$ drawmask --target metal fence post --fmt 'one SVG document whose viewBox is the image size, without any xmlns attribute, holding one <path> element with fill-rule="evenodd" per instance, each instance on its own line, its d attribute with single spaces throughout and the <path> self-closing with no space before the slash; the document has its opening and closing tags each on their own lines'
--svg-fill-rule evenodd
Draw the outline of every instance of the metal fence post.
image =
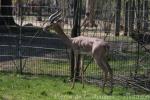
<svg viewBox="0 0 150 100">
<path fill-rule="evenodd" d="M 18 52 L 17 56 L 19 59 L 19 70 L 20 74 L 23 74 L 23 70 L 22 61 L 22 52 L 21 48 L 22 42 L 22 25 L 23 21 L 22 10 L 22 2 L 23 1 L 19 0 L 19 17 L 21 18 L 20 22 L 19 31 L 17 45 L 17 51 L 18 49 L 17 54 Z"/>
</svg>

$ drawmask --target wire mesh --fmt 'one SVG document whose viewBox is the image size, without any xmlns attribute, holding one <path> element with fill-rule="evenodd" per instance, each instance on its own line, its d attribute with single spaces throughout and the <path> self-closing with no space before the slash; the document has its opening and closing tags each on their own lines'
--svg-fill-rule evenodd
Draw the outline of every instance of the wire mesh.
<svg viewBox="0 0 150 100">
<path fill-rule="evenodd" d="M 14 25 L 7 24 L 7 22 L 0 26 L 3 31 L 0 31 L 0 70 L 2 71 L 27 73 L 32 74 L 46 74 L 54 76 L 70 76 L 70 49 L 67 49 L 65 45 L 61 40 L 54 32 L 48 33 L 42 31 L 44 21 L 54 12 L 59 9 L 62 9 L 63 13 L 64 23 L 64 32 L 70 36 L 73 25 L 73 4 L 72 0 L 62 0 L 58 2 L 53 2 L 53 0 L 44 0 L 38 1 L 34 0 L 30 0 L 18 2 L 14 0 L 11 6 L 2 5 L 3 9 L 10 7 L 12 7 L 13 11 L 13 15 L 6 15 L 0 14 L 1 18 L 6 17 L 13 17 L 14 21 L 18 26 Z M 120 29 L 120 36 L 116 37 L 115 34 L 115 14 L 117 9 L 115 7 L 116 2 L 113 0 L 97 0 L 95 7 L 95 21 L 96 27 L 91 27 L 89 26 L 85 27 L 81 27 L 81 35 L 86 36 L 102 38 L 109 42 L 110 46 L 109 58 L 109 62 L 114 72 L 115 77 L 123 76 L 130 77 L 135 76 L 135 70 L 137 70 L 136 74 L 140 77 L 145 74 L 144 78 L 150 76 L 150 69 L 149 67 L 150 63 L 149 48 L 150 50 L 149 44 L 141 44 L 137 41 L 133 40 L 130 35 L 124 36 L 124 29 Z M 140 4 L 135 1 L 135 5 L 143 6 L 139 8 L 135 7 L 134 9 L 131 9 L 134 5 L 133 1 L 131 8 L 126 9 L 126 3 L 130 1 L 126 0 L 122 0 L 121 16 L 121 20 L 120 25 L 124 26 L 125 20 L 125 13 L 128 12 L 130 13 L 133 10 L 135 13 L 135 17 L 129 17 L 128 25 L 133 20 L 135 25 L 133 28 L 140 27 L 140 31 L 143 30 L 144 25 L 148 25 L 143 22 L 148 22 L 149 25 L 149 19 L 146 19 L 143 13 L 148 11 L 141 8 L 144 8 L 145 3 L 141 1 Z M 93 60 L 89 65 L 86 72 L 86 76 L 92 78 L 101 79 L 102 75 L 101 69 L 97 66 Z M 86 11 L 86 4 L 85 0 L 83 0 L 81 11 L 81 25 L 84 20 Z M 84 65 L 87 65 L 91 56 L 83 54 L 85 56 Z M 146 36 L 147 37 L 142 37 L 145 41 L 149 41 L 150 38 Z M 141 23 L 141 25 L 137 26 L 138 23 Z M 148 31 L 143 33 L 149 34 Z M 131 20 L 130 18 L 135 18 Z M 138 36 L 138 32 L 136 35 Z"/>
</svg>

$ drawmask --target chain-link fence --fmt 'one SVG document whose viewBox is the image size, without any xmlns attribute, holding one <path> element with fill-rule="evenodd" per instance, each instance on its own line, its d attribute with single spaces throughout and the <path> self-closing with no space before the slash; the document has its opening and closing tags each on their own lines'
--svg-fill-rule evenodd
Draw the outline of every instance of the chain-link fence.
<svg viewBox="0 0 150 100">
<path fill-rule="evenodd" d="M 71 72 L 71 55 L 70 51 L 56 34 L 55 32 L 48 33 L 42 31 L 43 24 L 48 18 L 51 14 L 58 10 L 62 10 L 64 32 L 70 37 L 73 26 L 74 18 L 74 4 L 73 0 L 12 0 L 12 2 L 7 2 L 7 3 L 3 0 L 1 0 L 0 31 L 0 70 L 7 72 L 17 72 L 29 74 L 46 74 L 54 76 L 70 76 Z M 148 18 L 149 10 L 149 1 L 147 0 L 94 0 L 93 5 L 88 4 L 86 0 L 82 0 L 82 7 L 80 7 L 81 15 L 81 27 L 80 35 L 94 37 L 102 38 L 109 42 L 110 46 L 110 50 L 108 58 L 110 64 L 114 72 L 114 79 L 119 82 L 129 79 L 135 82 L 140 80 L 138 85 L 149 90 L 150 79 L 150 59 L 149 52 L 150 48 L 149 44 L 150 40 L 149 27 L 149 16 Z M 95 63 L 93 58 L 91 62 L 91 57 L 83 53 L 84 57 L 84 66 L 88 66 L 86 73 L 87 78 L 94 79 L 101 79 L 102 75 L 101 71 Z M 87 15 L 93 11 L 92 15 Z"/>
</svg>

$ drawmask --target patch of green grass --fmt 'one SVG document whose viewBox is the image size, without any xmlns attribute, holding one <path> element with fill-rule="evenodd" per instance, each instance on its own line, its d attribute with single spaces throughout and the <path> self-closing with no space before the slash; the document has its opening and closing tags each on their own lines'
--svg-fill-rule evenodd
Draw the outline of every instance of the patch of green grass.
<svg viewBox="0 0 150 100">
<path fill-rule="evenodd" d="M 93 85 L 86 84 L 84 89 L 83 89 L 81 84 L 77 82 L 74 89 L 71 89 L 71 83 L 64 81 L 68 78 L 63 77 L 53 78 L 55 77 L 41 76 L 27 76 L 15 74 L 8 74 L 0 73 L 0 100 L 149 100 L 150 98 L 150 96 L 148 95 L 134 95 L 133 91 L 132 90 L 126 91 L 124 88 L 120 87 L 115 87 L 114 90 L 112 97 L 102 92 L 101 88 L 98 87 Z"/>
<path fill-rule="evenodd" d="M 62 75 L 67 76 L 65 75 L 70 75 L 70 64 L 68 59 L 63 60 L 65 61 L 59 60 L 44 59 L 40 58 L 28 58 L 26 64 L 26 65 L 23 71 L 26 72 L 28 72 L 34 74 L 47 74 L 58 75 Z M 136 60 L 134 59 L 120 59 L 116 60 L 110 60 L 109 63 L 112 68 L 114 72 L 115 73 L 123 75 L 129 75 L 130 72 L 134 72 L 135 70 L 136 64 Z M 86 75 L 89 76 L 99 77 L 101 74 L 101 68 L 99 68 L 96 64 L 92 58 L 92 63 L 88 63 L 90 62 L 91 58 L 90 57 L 86 57 L 86 59 L 84 61 L 84 67 L 85 67 L 89 64 L 89 65 L 86 71 Z M 10 68 L 12 68 L 9 70 L 16 70 L 16 66 L 13 67 L 13 64 L 14 63 L 6 62 L 2 62 L 4 63 L 2 68 L 1 69 L 4 68 L 5 71 L 6 69 L 4 66 L 6 66 L 8 70 Z M 144 66 L 148 68 L 149 67 L 148 63 L 142 62 Z M 142 73 L 143 73 L 142 66 L 141 69 L 138 70 Z M 19 65 L 19 60 L 14 61 Z M 9 67 L 11 65 L 12 67 Z M 23 62 L 24 64 L 24 59 Z"/>
<path fill-rule="evenodd" d="M 69 75 L 70 70 L 69 69 L 69 63 L 66 61 L 58 61 L 43 59 L 33 59 L 29 60 L 26 64 L 26 67 L 25 68 L 27 72 L 40 74 L 41 73 L 49 74 L 58 75 Z"/>
</svg>

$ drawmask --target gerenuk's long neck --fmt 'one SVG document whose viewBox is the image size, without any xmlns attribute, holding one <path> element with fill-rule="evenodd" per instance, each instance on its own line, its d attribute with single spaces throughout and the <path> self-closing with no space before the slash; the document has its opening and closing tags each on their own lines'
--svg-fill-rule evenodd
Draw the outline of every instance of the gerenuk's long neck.
<svg viewBox="0 0 150 100">
<path fill-rule="evenodd" d="M 72 47 L 72 43 L 70 38 L 65 34 L 62 28 L 59 28 L 55 29 L 55 31 L 58 35 L 63 41 L 67 46 L 71 48 Z"/>
</svg>

